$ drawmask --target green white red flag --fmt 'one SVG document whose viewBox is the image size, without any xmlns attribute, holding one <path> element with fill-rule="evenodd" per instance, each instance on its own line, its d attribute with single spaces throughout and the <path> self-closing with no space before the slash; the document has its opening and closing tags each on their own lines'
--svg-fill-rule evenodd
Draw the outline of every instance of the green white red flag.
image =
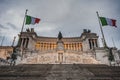
<svg viewBox="0 0 120 80">
<path fill-rule="evenodd" d="M 33 17 L 28 15 L 26 15 L 26 24 L 25 22 L 26 25 L 33 24 L 33 25 L 37 23 L 37 25 L 40 21 L 40 19 L 38 18 Z"/>
<path fill-rule="evenodd" d="M 114 19 L 107 18 L 103 17 L 99 17 L 99 18 L 101 22 L 102 26 L 107 26 L 107 25 L 115 27 L 117 27 L 116 24 L 116 20 Z"/>
</svg>

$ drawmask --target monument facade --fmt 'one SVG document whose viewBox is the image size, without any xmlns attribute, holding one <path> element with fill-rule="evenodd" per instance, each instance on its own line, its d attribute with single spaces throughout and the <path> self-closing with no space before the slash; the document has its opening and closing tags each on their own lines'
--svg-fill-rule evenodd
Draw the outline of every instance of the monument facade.
<svg viewBox="0 0 120 80">
<path fill-rule="evenodd" d="M 108 51 L 102 47 L 99 46 L 98 37 L 99 36 L 95 33 L 92 33 L 90 30 L 84 29 L 82 34 L 80 36 L 76 37 L 64 37 L 60 31 L 57 37 L 50 37 L 38 36 L 36 32 L 35 32 L 33 28 L 30 30 L 28 29 L 24 32 L 20 33 L 17 48 L 18 49 L 20 54 L 22 55 L 22 59 L 21 63 L 26 64 L 109 64 L 108 56 Z M 117 54 L 116 50 L 114 48 L 113 53 L 116 54 Z M 117 59 L 119 59 L 118 57 Z"/>
</svg>

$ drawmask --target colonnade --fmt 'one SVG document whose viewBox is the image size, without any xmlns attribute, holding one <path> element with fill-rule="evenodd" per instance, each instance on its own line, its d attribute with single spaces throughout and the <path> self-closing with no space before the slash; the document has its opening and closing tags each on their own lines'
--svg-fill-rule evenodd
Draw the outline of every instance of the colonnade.
<svg viewBox="0 0 120 80">
<path fill-rule="evenodd" d="M 40 44 L 40 42 L 36 44 L 35 47 L 36 49 L 43 50 L 51 50 L 56 49 L 57 46 L 56 43 L 45 43 L 41 42 Z M 83 50 L 82 43 L 66 43 L 68 44 L 64 44 L 64 49 L 67 50 L 78 50 L 82 51 Z"/>
<path fill-rule="evenodd" d="M 79 51 L 83 51 L 82 43 L 66 43 L 68 44 L 64 44 L 64 48 L 67 50 L 74 50 Z"/>
<path fill-rule="evenodd" d="M 89 43 L 90 49 L 94 49 L 92 48 L 98 47 L 97 39 L 89 39 Z"/>
<path fill-rule="evenodd" d="M 46 43 L 42 42 L 40 43 L 40 42 L 35 45 L 36 49 L 43 50 L 51 50 L 56 49 L 56 43 Z"/>
<path fill-rule="evenodd" d="M 19 43 L 20 45 L 20 47 L 27 48 L 28 47 L 29 39 L 30 38 L 21 38 Z"/>
</svg>

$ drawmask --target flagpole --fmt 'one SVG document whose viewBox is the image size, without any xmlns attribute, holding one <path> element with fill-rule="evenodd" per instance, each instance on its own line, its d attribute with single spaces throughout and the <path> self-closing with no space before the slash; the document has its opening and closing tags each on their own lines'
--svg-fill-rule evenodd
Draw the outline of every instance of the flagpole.
<svg viewBox="0 0 120 80">
<path fill-rule="evenodd" d="M 100 21 L 98 12 L 96 12 L 97 14 L 98 19 L 99 23 L 102 36 L 103 40 L 103 43 L 104 47 L 108 47 L 107 46 L 104 35 L 101 22 Z"/>
<path fill-rule="evenodd" d="M 23 24 L 21 29 L 21 33 L 22 33 L 24 28 L 25 20 L 27 13 L 28 9 L 26 9 L 25 16 L 24 17 Z"/>
<path fill-rule="evenodd" d="M 24 28 L 25 21 L 28 9 L 26 9 L 25 16 L 24 17 L 23 24 L 21 30 L 20 37 L 20 39 Z M 21 57 L 22 55 L 21 61 L 23 57 L 23 45 L 21 44 L 22 45 L 21 48 Z"/>
<path fill-rule="evenodd" d="M 14 46 L 14 42 L 15 42 L 16 37 L 15 35 L 12 43 L 12 48 Z"/>
</svg>

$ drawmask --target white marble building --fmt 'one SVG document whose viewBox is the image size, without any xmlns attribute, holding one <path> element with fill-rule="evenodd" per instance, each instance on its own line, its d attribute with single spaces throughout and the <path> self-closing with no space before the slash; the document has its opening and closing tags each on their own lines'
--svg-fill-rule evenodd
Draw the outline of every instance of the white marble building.
<svg viewBox="0 0 120 80">
<path fill-rule="evenodd" d="M 63 37 L 61 32 L 59 32 L 58 37 L 50 37 L 38 36 L 34 30 L 33 27 L 31 30 L 27 29 L 26 32 L 22 32 L 19 36 L 19 40 L 18 43 L 17 48 L 22 56 L 22 61 L 21 59 L 20 63 L 27 64 L 105 64 L 109 65 L 110 63 L 109 59 L 108 61 L 109 50 L 102 47 L 99 47 L 98 36 L 96 33 L 93 33 L 89 30 L 84 29 L 82 35 L 78 37 L 64 37 L 64 34 Z M 112 53 L 115 59 L 116 60 L 112 62 L 115 64 L 116 64 L 116 61 L 119 61 L 120 57 L 116 48 L 112 48 Z"/>
</svg>

